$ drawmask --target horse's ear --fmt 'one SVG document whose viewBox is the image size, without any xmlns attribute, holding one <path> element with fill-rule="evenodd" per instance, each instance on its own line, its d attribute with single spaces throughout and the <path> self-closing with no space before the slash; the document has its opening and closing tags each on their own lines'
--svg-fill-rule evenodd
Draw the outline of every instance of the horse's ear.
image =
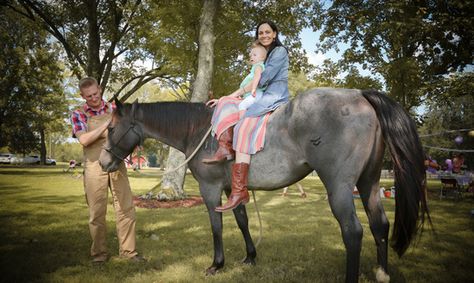
<svg viewBox="0 0 474 283">
<path fill-rule="evenodd" d="M 131 117 L 135 118 L 135 113 L 138 106 L 138 99 L 137 99 L 133 102 L 131 112 Z"/>
<path fill-rule="evenodd" d="M 114 97 L 114 101 L 118 109 L 121 109 L 123 105 L 117 97 Z"/>
<path fill-rule="evenodd" d="M 117 113 L 120 115 L 121 115 L 123 107 L 123 105 L 117 97 L 114 97 L 114 101 L 116 106 Z"/>
</svg>

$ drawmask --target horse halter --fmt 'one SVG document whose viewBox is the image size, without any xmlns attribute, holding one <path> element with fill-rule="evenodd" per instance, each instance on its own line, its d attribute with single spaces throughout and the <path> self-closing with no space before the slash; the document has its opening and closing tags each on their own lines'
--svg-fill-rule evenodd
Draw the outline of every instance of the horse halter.
<svg viewBox="0 0 474 283">
<path fill-rule="evenodd" d="M 131 160 L 127 161 L 126 158 L 129 154 L 130 153 L 127 153 L 123 150 L 118 147 L 123 138 L 127 135 L 129 131 L 132 131 L 139 139 L 139 145 L 143 144 L 143 138 L 141 133 L 141 129 L 135 122 L 135 119 L 133 119 L 129 127 L 120 137 L 116 143 L 114 143 L 110 140 L 107 140 L 111 147 L 105 147 L 104 145 L 104 150 L 108 152 L 118 159 L 122 161 L 126 161 L 130 164 L 134 164 Z M 140 128 L 139 132 L 136 127 Z M 117 153 L 116 150 L 120 150 Z"/>
</svg>

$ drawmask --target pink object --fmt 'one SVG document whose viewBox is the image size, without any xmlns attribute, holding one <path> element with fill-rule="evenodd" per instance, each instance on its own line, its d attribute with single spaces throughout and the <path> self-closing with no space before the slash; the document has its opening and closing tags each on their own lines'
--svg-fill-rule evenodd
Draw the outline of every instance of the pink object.
<svg viewBox="0 0 474 283">
<path fill-rule="evenodd" d="M 452 161 L 451 159 L 447 159 L 446 158 L 445 163 L 447 166 L 446 172 L 447 171 L 452 171 L 453 167 Z"/>
</svg>

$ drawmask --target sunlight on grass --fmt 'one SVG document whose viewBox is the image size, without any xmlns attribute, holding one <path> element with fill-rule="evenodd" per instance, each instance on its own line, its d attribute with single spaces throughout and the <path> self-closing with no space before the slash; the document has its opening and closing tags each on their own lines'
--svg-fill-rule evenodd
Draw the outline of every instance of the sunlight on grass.
<svg viewBox="0 0 474 283">
<path fill-rule="evenodd" d="M 173 221 L 169 221 L 156 219 L 160 221 L 159 222 L 151 223 L 144 226 L 143 227 L 144 230 L 148 230 L 152 231 L 155 230 L 159 230 L 160 228 L 173 226 Z"/>
<path fill-rule="evenodd" d="M 144 264 L 132 264 L 117 257 L 118 251 L 113 208 L 110 201 L 107 214 L 108 244 L 112 259 L 103 266 L 94 268 L 89 261 L 90 238 L 87 225 L 88 213 L 85 201 L 82 181 L 62 172 L 63 167 L 27 167 L 5 166 L 0 168 L 0 217 L 2 224 L 0 228 L 2 281 L 9 282 L 260 282 L 344 282 L 345 250 L 338 224 L 331 212 L 327 199 L 326 192 L 318 177 L 310 176 L 301 181 L 308 195 L 306 199 L 301 198 L 295 187 L 290 187 L 288 197 L 281 197 L 281 191 L 265 192 L 256 192 L 257 203 L 263 222 L 262 242 L 257 249 L 257 266 L 242 266 L 241 261 L 245 256 L 244 241 L 232 213 L 225 213 L 223 219 L 224 228 L 223 235 L 226 265 L 216 276 L 206 277 L 204 270 L 211 265 L 213 253 L 212 235 L 207 210 L 204 205 L 187 208 L 161 209 L 147 209 L 137 208 L 137 237 L 138 249 L 149 261 Z M 390 249 L 389 256 L 389 270 L 392 282 L 470 282 L 474 276 L 474 256 L 474 221 L 470 213 L 474 206 L 474 197 L 470 195 L 459 201 L 448 199 L 439 200 L 439 180 L 429 180 L 429 205 L 436 234 L 431 231 L 427 224 L 423 234 L 401 259 Z M 359 282 L 373 282 L 376 263 L 376 250 L 361 199 L 353 199 L 364 231 Z M 129 172 L 133 193 L 137 195 L 143 194 L 156 185 L 161 177 L 141 175 L 135 172 Z M 259 236 L 259 225 L 253 199 L 247 206 L 250 229 L 255 242 Z M 199 195 L 197 184 L 190 174 L 186 176 L 185 189 L 188 195 Z M 382 203 L 393 226 L 395 203 L 394 199 L 383 199 Z M 380 185 L 388 188 L 393 185 L 393 180 L 383 178 Z"/>
</svg>

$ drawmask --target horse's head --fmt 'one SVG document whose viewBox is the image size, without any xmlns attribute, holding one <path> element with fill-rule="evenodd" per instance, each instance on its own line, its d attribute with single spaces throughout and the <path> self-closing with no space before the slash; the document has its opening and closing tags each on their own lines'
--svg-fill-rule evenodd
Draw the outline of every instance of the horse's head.
<svg viewBox="0 0 474 283">
<path fill-rule="evenodd" d="M 128 104 L 123 105 L 116 99 L 116 108 L 112 115 L 112 119 L 108 127 L 107 140 L 100 154 L 99 161 L 103 171 L 110 172 L 116 171 L 118 168 L 120 163 L 129 155 L 133 152 L 134 148 L 142 142 L 143 138 L 143 133 L 141 128 L 135 119 L 136 112 L 139 104 L 135 101 L 132 105 Z"/>
</svg>

